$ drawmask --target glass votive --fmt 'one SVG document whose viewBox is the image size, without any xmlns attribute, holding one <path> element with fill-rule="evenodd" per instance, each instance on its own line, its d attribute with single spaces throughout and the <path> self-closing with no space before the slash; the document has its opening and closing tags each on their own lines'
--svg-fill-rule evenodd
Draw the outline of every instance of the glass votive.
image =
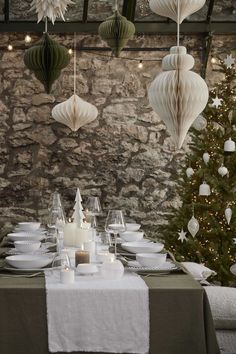
<svg viewBox="0 0 236 354">
<path fill-rule="evenodd" d="M 101 267 L 101 274 L 103 278 L 112 280 L 116 280 L 121 279 L 124 273 L 124 267 L 122 263 L 118 260 L 113 260 L 115 261 L 108 262 L 104 262 Z"/>
<path fill-rule="evenodd" d="M 115 260 L 115 255 L 111 253 L 108 252 L 110 251 L 99 251 L 101 252 L 97 252 L 96 257 L 97 261 L 100 262 L 110 262 Z"/>
<path fill-rule="evenodd" d="M 60 282 L 63 284 L 70 284 L 74 283 L 75 275 L 74 270 L 69 268 L 64 268 L 60 270 Z"/>
<path fill-rule="evenodd" d="M 75 266 L 76 268 L 78 264 L 89 263 L 90 263 L 90 256 L 88 251 L 81 250 L 77 250 L 75 253 Z"/>
</svg>

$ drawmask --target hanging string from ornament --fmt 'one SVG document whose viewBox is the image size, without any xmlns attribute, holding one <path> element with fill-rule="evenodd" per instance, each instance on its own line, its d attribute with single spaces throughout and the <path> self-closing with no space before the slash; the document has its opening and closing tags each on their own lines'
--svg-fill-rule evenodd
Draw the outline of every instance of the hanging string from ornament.
<svg viewBox="0 0 236 354">
<path fill-rule="evenodd" d="M 181 148 L 182 145 L 188 131 L 198 115 L 203 111 L 207 103 L 209 95 L 208 88 L 204 80 L 197 74 L 189 70 L 194 66 L 194 58 L 188 54 L 186 48 L 182 46 L 179 46 L 180 36 L 180 0 L 177 1 L 177 46 L 170 49 L 170 54 L 163 58 L 162 65 L 163 72 L 157 76 L 150 86 L 148 92 L 149 102 L 153 109 L 165 123 L 169 132 L 176 144 L 177 148 Z"/>
<path fill-rule="evenodd" d="M 74 2 L 70 0 L 33 0 L 31 3 L 31 7 L 30 11 L 36 11 L 38 19 L 38 23 L 44 18 L 49 18 L 54 25 L 55 20 L 60 17 L 64 22 L 65 20 L 64 15 L 67 10 L 68 5 L 73 4 L 74 4 Z"/>
<path fill-rule="evenodd" d="M 68 126 L 72 131 L 77 131 L 81 127 L 91 122 L 97 118 L 98 112 L 97 108 L 93 105 L 87 102 L 81 98 L 76 94 L 76 86 L 77 78 L 76 65 L 77 61 L 76 46 L 76 35 L 74 32 L 74 73 L 73 88 L 74 94 L 67 100 L 55 106 L 52 111 L 52 117 L 57 121 Z"/>
<path fill-rule="evenodd" d="M 189 221 L 187 226 L 188 230 L 193 237 L 195 237 L 199 230 L 199 223 L 197 219 L 195 218 L 194 213 L 194 205 L 193 203 L 192 210 L 192 216 L 190 220 Z"/>
</svg>

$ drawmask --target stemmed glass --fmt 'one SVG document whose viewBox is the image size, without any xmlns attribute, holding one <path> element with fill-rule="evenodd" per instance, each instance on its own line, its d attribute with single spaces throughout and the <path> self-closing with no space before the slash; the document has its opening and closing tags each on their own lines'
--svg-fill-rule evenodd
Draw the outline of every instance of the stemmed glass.
<svg viewBox="0 0 236 354">
<path fill-rule="evenodd" d="M 100 215 L 101 213 L 101 206 L 100 201 L 98 197 L 88 197 L 86 202 L 84 206 L 85 209 L 84 212 L 86 219 L 88 218 L 89 219 L 85 221 L 87 221 L 91 222 L 91 228 L 94 229 L 95 237 L 96 235 L 96 229 L 97 225 L 96 216 Z"/>
<path fill-rule="evenodd" d="M 61 248 L 63 247 L 62 242 L 63 244 L 63 228 L 65 224 L 66 220 L 64 212 L 61 201 L 60 194 L 56 192 L 53 195 L 52 200 L 52 204 L 49 210 L 48 222 L 47 225 L 49 229 L 49 238 L 55 238 L 56 236 L 58 247 Z"/>
<path fill-rule="evenodd" d="M 117 234 L 126 230 L 126 227 L 123 214 L 121 210 L 109 210 L 108 213 L 106 220 L 105 229 L 108 233 L 113 233 L 114 235 L 115 252 L 115 256 L 117 256 Z"/>
</svg>

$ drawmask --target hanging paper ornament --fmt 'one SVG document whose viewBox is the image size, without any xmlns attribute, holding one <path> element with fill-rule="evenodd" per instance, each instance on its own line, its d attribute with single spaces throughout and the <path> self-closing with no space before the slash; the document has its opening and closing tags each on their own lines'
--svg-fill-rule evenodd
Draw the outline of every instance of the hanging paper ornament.
<svg viewBox="0 0 236 354">
<path fill-rule="evenodd" d="M 183 241 L 187 241 L 187 237 L 186 236 L 187 232 L 184 232 L 183 229 L 183 227 L 181 231 L 182 232 L 178 232 L 179 238 L 178 236 L 178 240 L 180 240 L 183 244 Z"/>
<path fill-rule="evenodd" d="M 206 128 L 207 124 L 207 122 L 206 118 L 205 118 L 201 115 L 199 115 L 195 120 L 192 125 L 192 127 L 198 131 L 200 131 Z"/>
<path fill-rule="evenodd" d="M 225 65 L 227 69 L 232 68 L 232 67 L 235 63 L 235 57 L 234 59 L 231 53 L 230 55 L 226 55 L 228 56 L 224 59 L 224 65 Z"/>
<path fill-rule="evenodd" d="M 26 50 L 24 57 L 25 64 L 28 68 L 34 72 L 36 78 L 43 84 L 45 89 L 47 93 L 50 93 L 52 85 L 55 80 L 59 78 L 62 69 L 68 65 L 70 60 L 70 56 L 67 48 L 59 44 L 54 40 L 49 37 L 48 33 L 44 33 L 42 38 L 35 45 L 30 48 Z"/>
<path fill-rule="evenodd" d="M 126 44 L 129 39 L 134 35 L 135 31 L 135 27 L 133 23 L 129 21 L 116 10 L 114 14 L 106 19 L 105 21 L 101 23 L 98 29 L 98 33 L 102 40 L 106 41 L 109 46 L 116 57 L 118 57 L 120 53 Z"/>
<path fill-rule="evenodd" d="M 81 127 L 95 120 L 98 114 L 98 111 L 96 107 L 80 98 L 79 96 L 74 94 L 67 100 L 55 106 L 52 111 L 52 115 L 55 120 L 61 123 L 66 125 L 73 131 L 77 131 Z"/>
<path fill-rule="evenodd" d="M 225 140 L 224 147 L 224 151 L 227 152 L 234 152 L 235 150 L 235 143 L 230 137 L 226 142 Z"/>
<path fill-rule="evenodd" d="M 177 147 L 181 148 L 186 135 L 190 127 L 198 115 L 202 112 L 206 105 L 208 100 L 208 88 L 204 80 L 198 75 L 190 70 L 194 64 L 194 58 L 190 55 L 187 54 L 186 48 L 181 46 L 182 47 L 172 47 L 170 50 L 170 54 L 164 57 L 162 64 L 164 72 L 157 76 L 150 86 L 148 92 L 149 100 L 150 104 L 154 110 L 166 124 L 168 130 L 175 142 Z"/>
<path fill-rule="evenodd" d="M 203 160 L 206 165 L 207 165 L 210 159 L 210 157 L 209 153 L 205 152 L 203 155 Z"/>
<path fill-rule="evenodd" d="M 186 170 L 186 174 L 188 178 L 191 178 L 194 173 L 194 170 L 190 167 L 189 166 Z"/>
<path fill-rule="evenodd" d="M 48 17 L 52 22 L 54 24 L 56 17 L 60 17 L 65 21 L 64 15 L 66 11 L 69 4 L 74 4 L 74 2 L 70 0 L 33 0 L 31 4 L 31 7 L 30 11 L 36 11 L 36 12 L 38 16 L 38 23 L 44 18 Z"/>
<path fill-rule="evenodd" d="M 223 99 L 219 98 L 216 94 L 216 97 L 211 100 L 213 100 L 212 107 L 214 107 L 218 109 L 222 104 Z"/>
<path fill-rule="evenodd" d="M 203 183 L 200 185 L 199 190 L 199 196 L 209 196 L 211 194 L 210 187 L 204 180 Z"/>
<path fill-rule="evenodd" d="M 178 0 L 150 0 L 149 3 L 151 10 L 159 15 L 170 18 L 176 22 L 177 22 L 178 18 L 178 9 L 177 11 L 178 4 Z M 180 10 L 179 19 L 179 23 L 182 23 L 183 20 L 190 15 L 197 11 L 204 6 L 206 0 L 179 0 Z"/>
<path fill-rule="evenodd" d="M 225 209 L 225 217 L 227 221 L 227 222 L 229 226 L 232 216 L 232 209 L 229 207 Z"/>
<path fill-rule="evenodd" d="M 193 237 L 195 237 L 195 236 L 199 230 L 199 225 L 198 221 L 194 216 L 194 214 L 191 219 L 189 221 L 187 226 L 188 230 Z"/>
<path fill-rule="evenodd" d="M 218 173 L 223 177 L 228 174 L 228 169 L 222 164 L 220 168 L 218 169 Z"/>
</svg>

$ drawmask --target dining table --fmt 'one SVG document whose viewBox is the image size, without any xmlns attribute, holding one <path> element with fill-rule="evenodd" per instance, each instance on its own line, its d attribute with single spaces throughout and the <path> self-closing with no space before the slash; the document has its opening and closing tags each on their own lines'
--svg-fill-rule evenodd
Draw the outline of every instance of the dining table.
<svg viewBox="0 0 236 354">
<path fill-rule="evenodd" d="M 148 287 L 149 296 L 150 326 L 150 354 L 220 354 L 215 332 L 212 316 L 207 296 L 203 287 L 189 274 L 183 271 L 166 274 L 154 274 L 140 275 Z M 2 256 L 0 267 L 0 353 L 5 354 L 49 354 L 48 344 L 47 311 L 45 280 L 43 273 L 30 276 L 26 274 L 21 275 L 3 271 L 4 260 Z M 0 255 L 4 255 L 5 249 L 3 246 L 0 250 Z M 71 352 L 77 354 L 83 352 Z M 109 353 L 113 352 L 111 347 Z"/>
</svg>

